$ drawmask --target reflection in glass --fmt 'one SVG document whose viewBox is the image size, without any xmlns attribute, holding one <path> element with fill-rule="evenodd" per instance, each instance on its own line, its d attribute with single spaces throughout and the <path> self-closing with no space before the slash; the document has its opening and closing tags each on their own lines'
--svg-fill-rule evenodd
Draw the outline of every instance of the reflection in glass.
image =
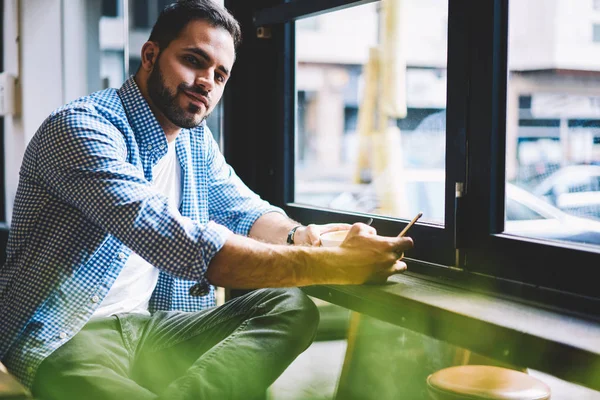
<svg viewBox="0 0 600 400">
<path fill-rule="evenodd" d="M 372 213 L 410 220 L 419 210 L 424 212 L 423 220 L 442 224 L 444 219 L 445 116 L 446 96 L 447 0 L 391 0 L 383 3 L 371 3 L 301 20 L 296 23 L 296 44 L 297 66 L 296 74 L 297 104 L 295 202 L 340 210 Z"/>
<path fill-rule="evenodd" d="M 559 240 L 600 245 L 600 69 L 599 44 L 595 42 L 594 27 L 600 15 L 593 2 L 575 2 L 568 0 L 558 0 L 541 8 L 536 0 L 524 0 L 511 3 L 509 21 L 509 79 L 508 84 L 506 170 L 507 186 L 506 217 L 505 232 L 537 238 Z M 527 17 L 530 12 L 543 13 L 551 19 L 541 16 L 534 21 Z M 514 204 L 519 202 L 518 220 L 513 218 L 517 213 Z"/>
</svg>

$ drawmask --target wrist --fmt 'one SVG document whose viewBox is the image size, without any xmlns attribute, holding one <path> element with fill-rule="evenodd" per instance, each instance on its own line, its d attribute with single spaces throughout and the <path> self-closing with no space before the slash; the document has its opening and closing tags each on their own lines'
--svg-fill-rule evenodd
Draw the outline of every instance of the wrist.
<svg viewBox="0 0 600 400">
<path fill-rule="evenodd" d="M 296 243 L 294 239 L 295 239 L 295 235 L 298 229 L 303 227 L 302 225 L 298 225 L 294 227 L 288 232 L 288 233 L 286 241 L 288 245 L 293 245 Z"/>
</svg>

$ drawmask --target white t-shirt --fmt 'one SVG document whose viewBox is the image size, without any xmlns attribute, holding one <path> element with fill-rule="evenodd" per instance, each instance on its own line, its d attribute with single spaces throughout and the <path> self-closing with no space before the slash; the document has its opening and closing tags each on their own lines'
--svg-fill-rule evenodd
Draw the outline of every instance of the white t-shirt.
<svg viewBox="0 0 600 400">
<path fill-rule="evenodd" d="M 149 315 L 148 307 L 149 301 L 157 283 L 159 274 L 157 269 L 135 253 L 131 253 L 118 277 L 97 310 L 94 313 L 92 317 L 105 317 L 120 313 L 136 313 Z M 167 154 L 153 167 L 153 187 L 168 198 L 169 206 L 177 212 L 181 199 L 181 168 L 177 158 L 174 140 L 168 146 Z"/>
</svg>

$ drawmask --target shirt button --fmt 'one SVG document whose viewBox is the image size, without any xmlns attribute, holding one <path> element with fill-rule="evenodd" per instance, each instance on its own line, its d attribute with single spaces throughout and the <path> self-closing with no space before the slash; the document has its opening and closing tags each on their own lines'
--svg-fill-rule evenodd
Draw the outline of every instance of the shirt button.
<svg viewBox="0 0 600 400">
<path fill-rule="evenodd" d="M 152 150 L 152 146 L 153 147 L 150 143 L 147 147 L 148 150 Z"/>
<path fill-rule="evenodd" d="M 67 333 L 65 332 L 60 332 L 59 337 L 61 339 L 65 339 L 67 337 Z"/>
<path fill-rule="evenodd" d="M 30 366 L 28 368 L 27 366 L 27 371 L 30 375 L 31 374 L 34 372 L 34 368 Z"/>
<path fill-rule="evenodd" d="M 98 303 L 100 299 L 99 300 L 99 296 L 95 295 L 91 298 L 91 301 L 94 303 Z"/>
<path fill-rule="evenodd" d="M 125 253 L 121 252 L 118 254 L 118 258 L 121 259 L 127 258 L 126 257 Z"/>
<path fill-rule="evenodd" d="M 163 150 L 165 147 L 165 145 L 160 145 L 160 149 Z"/>
</svg>

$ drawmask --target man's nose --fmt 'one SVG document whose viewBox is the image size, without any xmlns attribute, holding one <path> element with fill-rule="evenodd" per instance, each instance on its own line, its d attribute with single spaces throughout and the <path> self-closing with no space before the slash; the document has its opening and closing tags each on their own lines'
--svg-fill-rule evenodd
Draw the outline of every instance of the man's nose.
<svg viewBox="0 0 600 400">
<path fill-rule="evenodd" d="M 214 87 L 214 71 L 210 70 L 205 70 L 196 77 L 196 85 L 203 87 L 207 92 L 211 92 Z"/>
</svg>

